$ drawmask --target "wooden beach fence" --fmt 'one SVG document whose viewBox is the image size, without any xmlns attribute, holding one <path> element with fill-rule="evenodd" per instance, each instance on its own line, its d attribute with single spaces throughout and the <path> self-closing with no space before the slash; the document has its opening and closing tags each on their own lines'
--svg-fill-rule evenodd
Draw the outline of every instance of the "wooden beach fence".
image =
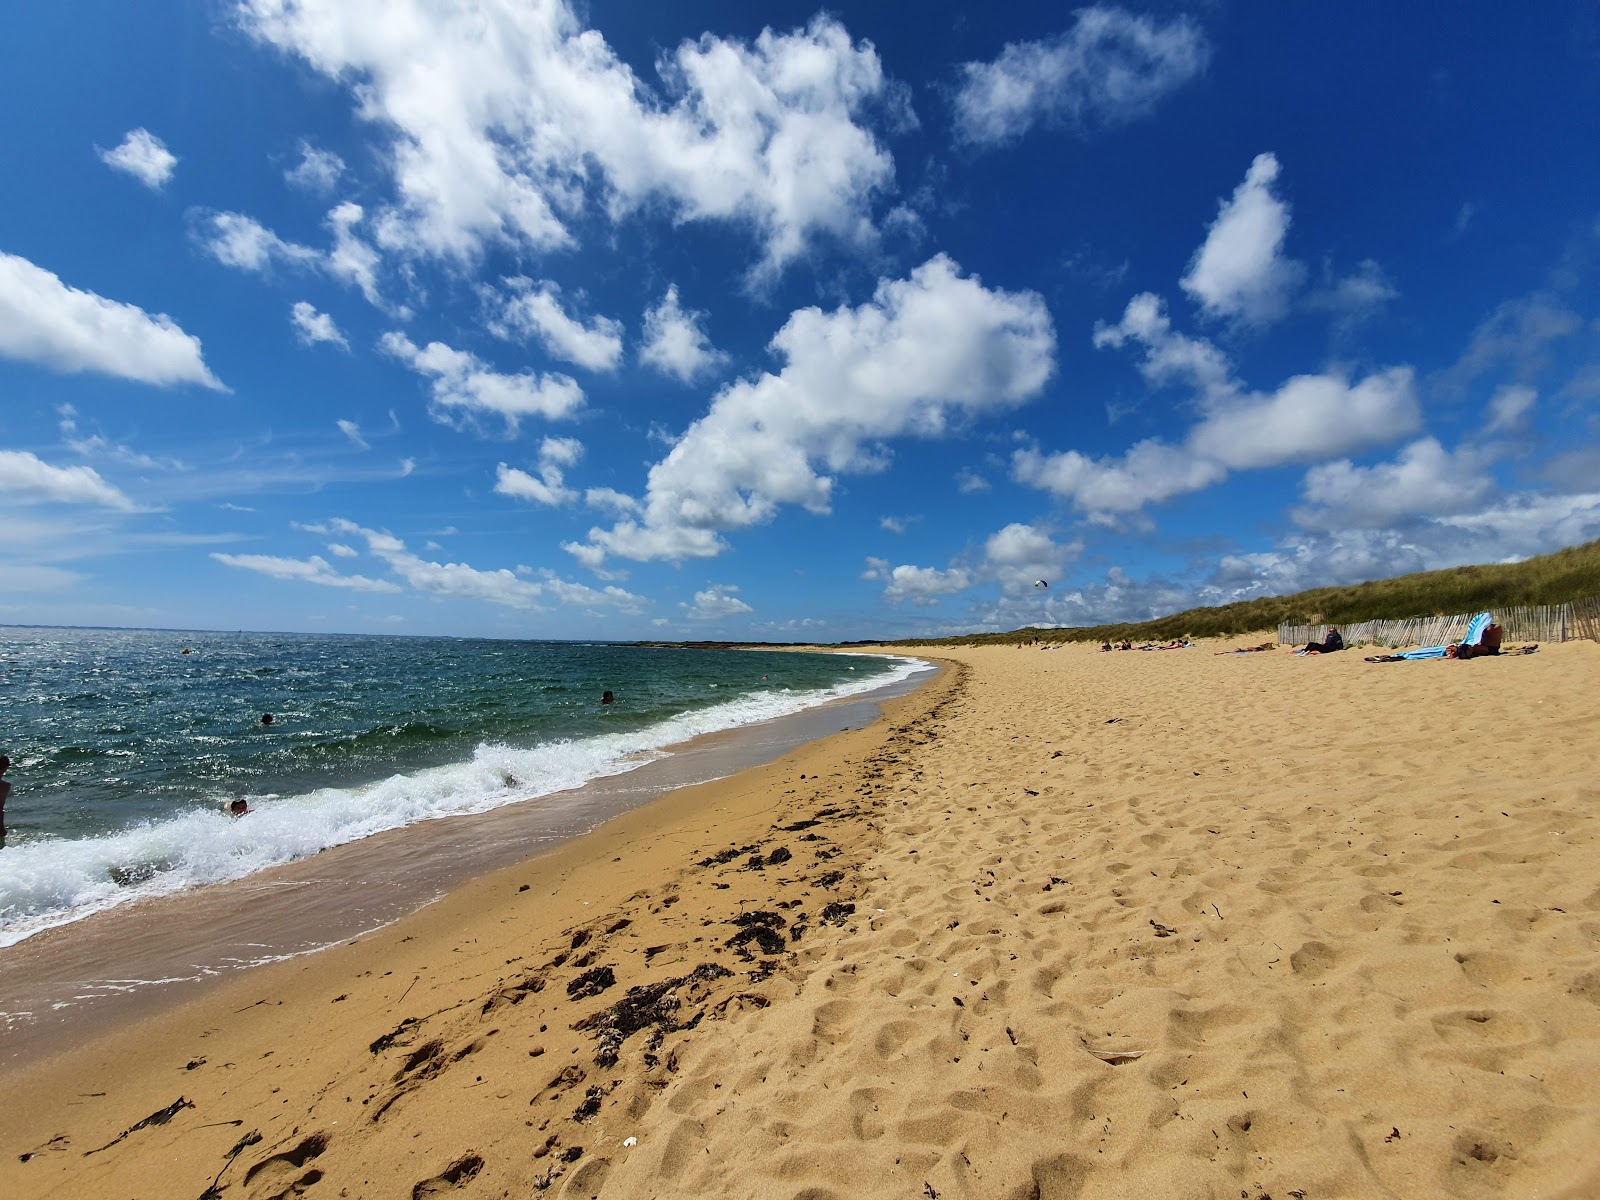
<svg viewBox="0 0 1600 1200">
<path fill-rule="evenodd" d="M 1277 638 L 1279 644 L 1298 646 L 1325 639 L 1329 630 L 1338 627 L 1346 645 L 1433 646 L 1461 641 L 1474 614 L 1379 620 L 1333 625 L 1280 625 Z M 1503 627 L 1507 641 L 1554 643 L 1576 640 L 1600 640 L 1600 597 L 1592 597 L 1559 605 L 1519 606 L 1491 609 L 1493 619 Z"/>
</svg>

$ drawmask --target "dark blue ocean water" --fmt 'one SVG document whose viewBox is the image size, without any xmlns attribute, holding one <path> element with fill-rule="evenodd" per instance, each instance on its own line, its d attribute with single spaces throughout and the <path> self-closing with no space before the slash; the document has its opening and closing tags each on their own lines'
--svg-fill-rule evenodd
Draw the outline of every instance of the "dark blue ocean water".
<svg viewBox="0 0 1600 1200">
<path fill-rule="evenodd" d="M 0 628 L 0 752 L 12 757 L 7 849 L 0 853 L 0 946 L 53 924 L 134 898 L 242 876 L 380 831 L 442 816 L 483 811 L 633 769 L 694 736 L 766 720 L 904 678 L 919 666 L 908 660 L 872 656 L 470 639 L 154 631 Z M 237 798 L 250 804 L 250 816 L 232 820 L 221 809 Z"/>
</svg>

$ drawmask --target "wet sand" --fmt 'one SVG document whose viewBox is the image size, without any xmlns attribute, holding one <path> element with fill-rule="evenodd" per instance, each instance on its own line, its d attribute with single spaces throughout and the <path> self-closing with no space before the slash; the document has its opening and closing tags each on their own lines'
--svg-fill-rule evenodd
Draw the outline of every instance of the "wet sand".
<svg viewBox="0 0 1600 1200">
<path fill-rule="evenodd" d="M 245 974 L 192 1004 L 0 1079 L 0 1193 L 33 1196 L 281 1196 L 950 1197 L 1589 1197 L 1600 1193 L 1600 933 L 1600 646 L 1579 642 L 1521 658 L 1390 664 L 1269 653 L 1216 658 L 1209 649 L 1127 654 L 982 648 L 941 652 L 953 667 L 866 728 L 817 741 L 730 779 L 675 791 L 543 857 L 484 878 L 351 945 Z"/>
</svg>

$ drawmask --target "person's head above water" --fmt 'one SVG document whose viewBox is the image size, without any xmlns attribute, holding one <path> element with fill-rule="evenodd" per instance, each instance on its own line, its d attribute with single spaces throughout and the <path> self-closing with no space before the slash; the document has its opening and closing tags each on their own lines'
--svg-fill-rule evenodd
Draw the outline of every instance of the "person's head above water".
<svg viewBox="0 0 1600 1200">
<path fill-rule="evenodd" d="M 260 724 L 264 726 L 273 724 L 274 720 L 273 714 L 269 713 L 263 713 L 260 719 Z"/>
</svg>

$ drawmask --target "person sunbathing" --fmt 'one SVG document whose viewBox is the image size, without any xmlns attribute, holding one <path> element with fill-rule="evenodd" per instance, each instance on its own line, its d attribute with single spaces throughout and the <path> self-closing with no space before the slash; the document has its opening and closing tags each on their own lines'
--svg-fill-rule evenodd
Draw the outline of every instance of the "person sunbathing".
<svg viewBox="0 0 1600 1200">
<path fill-rule="evenodd" d="M 1484 656 L 1500 656 L 1504 635 L 1504 629 L 1496 623 L 1491 622 L 1484 630 L 1477 644 L 1455 644 L 1446 648 L 1446 658 L 1467 659 Z"/>
</svg>

